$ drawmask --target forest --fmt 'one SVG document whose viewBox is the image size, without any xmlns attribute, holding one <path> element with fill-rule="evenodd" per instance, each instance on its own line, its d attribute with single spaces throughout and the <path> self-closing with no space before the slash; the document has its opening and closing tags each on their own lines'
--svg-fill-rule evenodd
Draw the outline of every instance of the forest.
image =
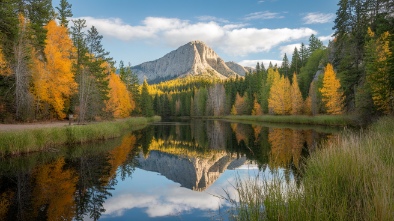
<svg viewBox="0 0 394 221">
<path fill-rule="evenodd" d="M 232 78 L 224 81 L 202 77 L 188 77 L 149 85 L 146 81 L 140 86 L 137 76 L 131 72 L 131 66 L 120 61 L 118 67 L 100 42 L 103 37 L 94 26 L 88 28 L 84 19 L 71 20 L 72 14 L 71 5 L 65 0 L 61 0 L 60 5 L 53 8 L 51 0 L 6 0 L 1 2 L 0 17 L 0 122 L 37 121 L 66 118 L 72 114 L 79 122 L 127 117 L 133 115 L 172 117 L 177 116 L 193 117 L 235 115 L 318 115 L 323 114 L 334 115 L 345 114 L 354 115 L 366 121 L 382 115 L 392 115 L 394 111 L 394 2 L 390 0 L 339 0 L 333 30 L 333 40 L 326 46 L 313 34 L 306 43 L 301 42 L 299 48 L 295 47 L 290 61 L 285 53 L 282 64 L 271 64 L 267 67 L 257 62 L 255 69 L 243 77 Z"/>
</svg>

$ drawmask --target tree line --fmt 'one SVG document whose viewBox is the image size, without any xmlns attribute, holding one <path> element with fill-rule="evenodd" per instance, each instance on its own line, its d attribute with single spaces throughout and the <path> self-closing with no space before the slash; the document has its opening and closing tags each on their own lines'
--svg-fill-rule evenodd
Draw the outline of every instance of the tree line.
<svg viewBox="0 0 394 221">
<path fill-rule="evenodd" d="M 206 84 L 191 83 L 187 80 L 165 82 L 169 87 L 165 88 L 163 83 L 159 85 L 152 85 L 153 104 L 157 114 L 164 116 L 199 116 L 233 114 L 307 114 L 311 115 L 322 114 L 354 114 L 365 120 L 370 120 L 374 117 L 394 113 L 394 2 L 389 0 L 340 0 L 338 4 L 337 16 L 335 20 L 333 39 L 326 47 L 314 34 L 309 39 L 308 46 L 301 42 L 300 46 L 295 48 L 290 62 L 285 53 L 281 66 L 270 63 L 268 69 L 262 64 L 257 63 L 255 70 L 251 73 L 246 73 L 245 77 L 236 78 L 221 82 L 205 80 Z M 178 84 L 183 86 L 173 87 Z"/>
<path fill-rule="evenodd" d="M 61 0 L 59 6 L 54 9 L 50 0 L 6 0 L 1 2 L 0 17 L 0 121 L 23 121 L 63 119 L 72 114 L 80 122 L 102 119 L 126 117 L 133 113 L 139 114 L 138 104 L 139 90 L 138 78 L 131 71 L 130 65 L 125 66 L 121 60 L 117 74 L 115 63 L 101 43 L 103 37 L 94 26 L 88 28 L 84 19 L 68 20 L 72 16 L 71 5 L 65 0 Z"/>
</svg>

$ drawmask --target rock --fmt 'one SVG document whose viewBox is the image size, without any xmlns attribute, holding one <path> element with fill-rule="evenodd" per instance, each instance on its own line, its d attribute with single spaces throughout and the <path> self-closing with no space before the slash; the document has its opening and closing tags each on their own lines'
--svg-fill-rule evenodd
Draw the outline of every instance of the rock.
<svg viewBox="0 0 394 221">
<path fill-rule="evenodd" d="M 153 61 L 143 63 L 132 67 L 132 71 L 137 74 L 137 75 L 141 83 L 145 79 L 147 79 L 149 83 L 156 83 L 167 80 L 189 76 L 206 76 L 214 78 L 223 79 L 234 77 L 238 75 L 244 76 L 246 69 L 239 65 L 233 62 L 231 62 L 232 69 L 216 53 L 216 52 L 201 41 L 192 41 L 167 54 L 161 58 Z"/>
</svg>

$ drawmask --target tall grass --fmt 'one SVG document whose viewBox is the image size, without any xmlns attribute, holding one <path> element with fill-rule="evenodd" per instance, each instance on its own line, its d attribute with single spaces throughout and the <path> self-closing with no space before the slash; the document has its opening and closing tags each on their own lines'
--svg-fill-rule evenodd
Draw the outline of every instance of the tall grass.
<svg viewBox="0 0 394 221">
<path fill-rule="evenodd" d="M 303 182 L 300 188 L 282 188 L 287 183 L 278 175 L 274 176 L 274 182 L 253 182 L 249 180 L 238 182 L 235 187 L 239 195 L 239 203 L 227 197 L 232 204 L 234 220 L 394 220 L 394 118 L 383 118 L 377 123 L 371 126 L 369 130 L 356 133 L 351 133 L 344 135 L 334 143 L 324 143 L 322 149 L 314 152 L 306 162 Z"/>
<path fill-rule="evenodd" d="M 98 140 L 104 140 L 120 136 L 128 131 L 140 129 L 150 122 L 161 120 L 159 117 L 146 118 L 140 117 L 135 118 L 130 118 L 119 121 L 95 123 L 84 125 L 76 125 L 60 127 L 35 129 L 15 131 L 3 132 L 0 133 L 0 156 L 11 155 L 44 150 L 51 147 L 55 147 L 59 145 L 66 144 L 83 143 Z"/>
<path fill-rule="evenodd" d="M 231 115 L 229 116 L 225 116 L 224 119 L 236 120 L 251 121 L 257 122 L 280 123 L 295 124 L 316 125 L 339 126 L 358 126 L 358 123 L 354 116 L 340 115 L 320 115 L 316 116 L 298 115 L 291 115 L 287 116 L 277 115 L 263 115 L 259 116 L 243 115 Z"/>
</svg>

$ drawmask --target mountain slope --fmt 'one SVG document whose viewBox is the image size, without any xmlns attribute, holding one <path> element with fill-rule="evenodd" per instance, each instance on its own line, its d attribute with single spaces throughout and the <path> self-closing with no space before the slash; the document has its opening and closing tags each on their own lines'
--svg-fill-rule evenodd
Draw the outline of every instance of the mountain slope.
<svg viewBox="0 0 394 221">
<path fill-rule="evenodd" d="M 206 76 L 214 78 L 224 79 L 240 75 L 229 67 L 216 53 L 216 52 L 200 41 L 192 41 L 167 54 L 161 58 L 153 61 L 143 63 L 139 65 L 132 67 L 132 71 L 137 74 L 140 81 L 146 78 L 151 83 L 155 83 L 176 78 L 191 76 Z"/>
</svg>

